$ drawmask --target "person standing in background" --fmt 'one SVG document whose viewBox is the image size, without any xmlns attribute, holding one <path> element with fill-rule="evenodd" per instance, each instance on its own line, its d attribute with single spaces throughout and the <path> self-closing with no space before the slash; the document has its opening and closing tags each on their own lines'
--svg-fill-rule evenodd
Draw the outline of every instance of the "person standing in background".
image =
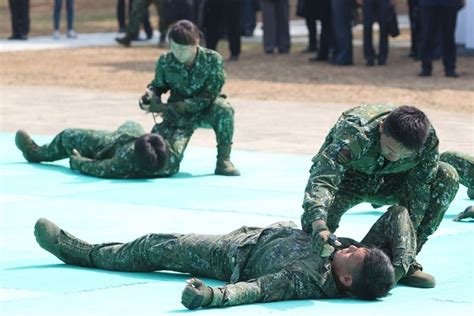
<svg viewBox="0 0 474 316">
<path fill-rule="evenodd" d="M 316 52 L 318 47 L 317 42 L 317 7 L 316 9 L 317 1 L 315 0 L 298 0 L 297 5 L 297 10 L 296 14 L 299 16 L 304 18 L 308 31 L 308 46 L 301 52 L 305 53 Z"/>
<path fill-rule="evenodd" d="M 74 18 L 74 0 L 65 0 L 66 4 L 67 20 L 67 34 L 66 32 L 67 37 L 73 39 L 77 38 L 77 34 L 75 32 L 73 28 Z M 60 30 L 60 20 L 63 0 L 55 0 L 54 3 L 53 19 L 54 29 L 53 36 L 55 39 L 59 39 L 61 35 Z"/>
<path fill-rule="evenodd" d="M 29 16 L 29 0 L 9 0 L 9 7 L 11 15 L 12 35 L 7 39 L 12 40 L 27 40 L 27 36 L 29 32 L 30 25 Z"/>
<path fill-rule="evenodd" d="M 273 54 L 275 48 L 277 48 L 280 54 L 288 54 L 290 49 L 289 15 L 289 4 L 288 0 L 262 0 L 263 31 L 264 50 L 266 54 Z"/>
<path fill-rule="evenodd" d="M 117 0 L 117 18 L 119 26 L 119 33 L 126 33 L 126 28 L 127 22 L 126 24 L 125 4 L 125 0 Z M 153 36 L 153 28 L 151 24 L 148 9 L 146 9 L 144 15 L 142 22 L 143 27 L 146 34 L 147 39 L 151 39 Z M 128 5 L 128 16 L 130 16 L 131 9 L 133 4 L 133 0 L 129 0 Z M 131 39 L 135 40 L 139 40 L 139 32 Z"/>
<path fill-rule="evenodd" d="M 204 30 L 206 42 L 206 47 L 213 50 L 217 50 L 217 46 L 221 32 L 220 26 L 225 27 L 226 32 L 229 43 L 230 56 L 229 61 L 238 61 L 241 50 L 240 24 L 241 12 L 240 5 L 241 7 L 240 0 L 229 0 L 225 1 L 219 0 L 207 0 L 205 5 L 204 20 Z"/>
<path fill-rule="evenodd" d="M 421 71 L 419 74 L 420 77 L 427 77 L 432 75 L 432 68 L 433 52 L 436 45 L 437 27 L 439 26 L 442 38 L 442 53 L 445 75 L 447 77 L 456 78 L 459 76 L 456 72 L 456 54 L 455 33 L 457 16 L 458 10 L 464 6 L 464 0 L 420 0 L 421 22 L 422 41 L 421 44 Z"/>
<path fill-rule="evenodd" d="M 343 66 L 348 65 L 353 65 L 352 31 L 351 19 L 352 17 L 352 10 L 355 3 L 351 0 L 331 0 L 331 7 L 335 47 L 334 53 L 330 62 L 334 65 L 339 65 Z"/>
<path fill-rule="evenodd" d="M 379 65 L 385 65 L 388 54 L 388 20 L 390 11 L 390 7 L 394 4 L 395 0 L 357 0 L 357 4 L 362 5 L 363 19 L 363 51 L 367 66 L 374 66 L 375 62 L 376 58 Z M 377 21 L 379 26 L 379 48 L 378 55 L 375 54 L 372 38 L 373 34 L 372 28 L 375 21 Z"/>
</svg>

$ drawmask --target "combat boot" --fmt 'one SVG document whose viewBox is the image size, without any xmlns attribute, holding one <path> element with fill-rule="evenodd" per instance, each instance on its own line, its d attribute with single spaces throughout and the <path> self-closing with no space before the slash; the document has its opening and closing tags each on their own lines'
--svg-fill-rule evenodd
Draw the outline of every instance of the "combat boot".
<svg viewBox="0 0 474 316">
<path fill-rule="evenodd" d="M 467 194 L 470 199 L 474 199 L 474 188 L 468 188 L 467 193 Z"/>
<path fill-rule="evenodd" d="M 233 176 L 240 176 L 240 171 L 237 169 L 235 167 L 230 160 L 231 145 L 219 145 L 217 146 L 218 152 L 215 173 L 216 175 Z"/>
<path fill-rule="evenodd" d="M 128 33 L 127 35 L 123 37 L 119 37 L 115 38 L 116 42 L 126 47 L 130 47 L 131 45 L 132 38 Z"/>
<path fill-rule="evenodd" d="M 436 283 L 435 279 L 433 276 L 422 271 L 421 265 L 415 262 L 409 269 L 406 275 L 399 280 L 398 283 L 401 284 L 412 287 L 423 288 L 431 288 L 435 287 Z"/>
<path fill-rule="evenodd" d="M 40 148 L 31 138 L 24 130 L 18 130 L 15 136 L 15 143 L 18 149 L 22 152 L 25 159 L 30 162 L 40 162 L 42 161 L 40 153 Z"/>
<path fill-rule="evenodd" d="M 61 229 L 54 223 L 44 218 L 39 218 L 35 224 L 34 233 L 36 240 L 41 247 L 55 256 L 66 264 L 77 265 L 85 267 L 93 267 L 90 257 L 93 246 L 90 244 L 77 238 L 65 231 Z"/>
</svg>

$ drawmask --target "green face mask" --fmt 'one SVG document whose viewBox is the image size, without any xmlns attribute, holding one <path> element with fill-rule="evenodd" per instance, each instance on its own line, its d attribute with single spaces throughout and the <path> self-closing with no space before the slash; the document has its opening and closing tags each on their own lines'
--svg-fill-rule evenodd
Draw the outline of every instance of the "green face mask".
<svg viewBox="0 0 474 316">
<path fill-rule="evenodd" d="M 187 64 L 191 63 L 194 59 L 196 55 L 197 51 L 197 45 L 184 45 L 178 44 L 171 40 L 170 43 L 170 47 L 172 52 L 174 56 L 179 62 L 183 64 Z"/>
</svg>

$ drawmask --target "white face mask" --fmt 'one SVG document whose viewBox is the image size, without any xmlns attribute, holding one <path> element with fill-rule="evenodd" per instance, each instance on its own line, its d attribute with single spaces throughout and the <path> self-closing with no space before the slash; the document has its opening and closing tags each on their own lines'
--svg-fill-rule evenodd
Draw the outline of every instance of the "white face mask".
<svg viewBox="0 0 474 316">
<path fill-rule="evenodd" d="M 196 55 L 197 51 L 197 45 L 183 45 L 175 43 L 173 40 L 170 40 L 170 47 L 172 52 L 174 56 L 180 63 L 184 64 L 188 64 L 192 63 Z"/>
</svg>

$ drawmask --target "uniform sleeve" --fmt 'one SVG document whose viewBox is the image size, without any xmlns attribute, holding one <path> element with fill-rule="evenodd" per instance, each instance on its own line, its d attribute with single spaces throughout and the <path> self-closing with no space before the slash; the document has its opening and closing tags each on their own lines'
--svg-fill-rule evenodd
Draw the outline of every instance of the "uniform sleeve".
<svg viewBox="0 0 474 316">
<path fill-rule="evenodd" d="M 417 229 L 425 214 L 430 203 L 430 188 L 435 178 L 438 169 L 439 159 L 438 145 L 439 143 L 438 138 L 433 133 L 429 139 L 425 150 L 420 153 L 420 163 L 408 172 L 407 177 L 407 182 L 405 195 L 405 204 L 410 213 L 415 230 Z"/>
<path fill-rule="evenodd" d="M 305 191 L 303 204 L 302 227 L 305 232 L 312 233 L 312 223 L 316 220 L 321 219 L 327 222 L 327 212 L 333 201 L 339 185 L 346 171 L 352 162 L 359 159 L 369 144 L 369 140 L 362 128 L 355 123 L 347 121 L 339 121 L 328 136 L 319 153 L 313 159 L 313 164 L 310 170 L 310 176 Z"/>
<path fill-rule="evenodd" d="M 260 302 L 266 302 L 301 299 L 316 298 L 322 298 L 324 295 L 320 288 L 311 280 L 309 276 L 301 271 L 286 270 L 282 270 L 276 273 L 267 275 L 245 282 L 240 282 L 219 287 L 211 287 L 214 297 L 209 307 L 221 307 L 255 303 Z"/>
<path fill-rule="evenodd" d="M 83 157 L 78 157 L 72 156 L 70 159 L 70 163 L 71 169 L 76 170 L 84 174 L 97 177 L 104 178 L 126 178 L 131 177 L 131 171 L 129 167 L 125 164 L 121 162 L 121 158 L 115 156 L 110 159 L 99 160 L 95 160 Z"/>
<path fill-rule="evenodd" d="M 167 92 L 170 88 L 168 84 L 166 83 L 164 75 L 165 73 L 165 68 L 166 60 L 165 62 L 166 55 L 161 55 L 159 59 L 157 60 L 155 68 L 155 76 L 154 78 L 148 86 L 152 90 L 154 91 L 157 96 L 159 96 L 162 94 Z"/>
<path fill-rule="evenodd" d="M 185 111 L 189 113 L 196 113 L 201 111 L 208 107 L 214 101 L 216 97 L 218 97 L 225 82 L 225 76 L 224 65 L 223 61 L 221 57 L 216 57 L 206 71 L 205 78 L 205 83 L 201 91 L 190 98 L 184 99 L 185 105 Z"/>
</svg>

